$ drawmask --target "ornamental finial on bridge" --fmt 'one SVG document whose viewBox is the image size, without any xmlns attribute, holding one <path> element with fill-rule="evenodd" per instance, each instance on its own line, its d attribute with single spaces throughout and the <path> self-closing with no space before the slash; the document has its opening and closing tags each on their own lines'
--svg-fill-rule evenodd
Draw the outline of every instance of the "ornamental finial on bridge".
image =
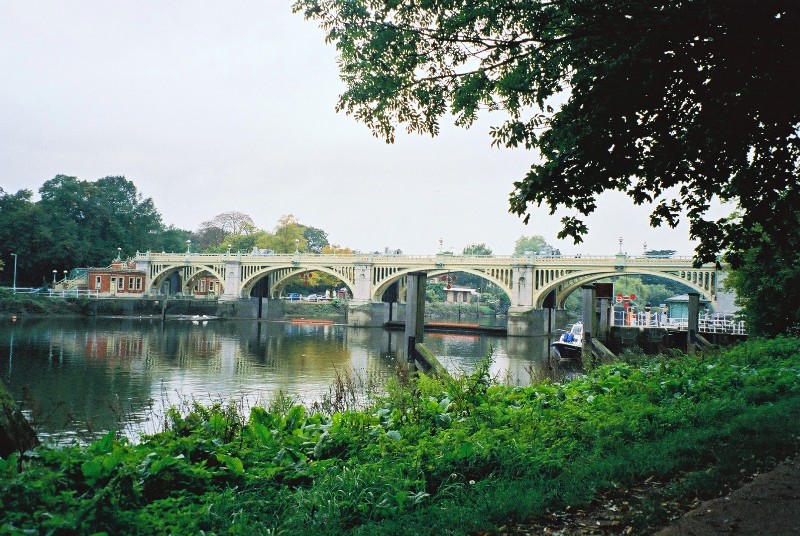
<svg viewBox="0 0 800 536">
<path fill-rule="evenodd" d="M 622 247 L 623 243 L 623 239 L 621 236 L 619 239 L 619 248 L 620 246 L 619 253 L 617 254 L 622 255 L 623 253 Z"/>
</svg>

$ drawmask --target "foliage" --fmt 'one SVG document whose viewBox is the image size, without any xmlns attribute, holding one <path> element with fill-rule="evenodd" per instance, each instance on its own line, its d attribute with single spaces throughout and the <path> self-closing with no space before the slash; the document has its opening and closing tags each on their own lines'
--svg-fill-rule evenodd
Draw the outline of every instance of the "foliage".
<svg viewBox="0 0 800 536">
<path fill-rule="evenodd" d="M 133 183 L 122 177 L 107 177 L 94 181 L 85 181 L 72 177 L 60 175 L 44 183 L 39 190 L 41 200 L 32 202 L 32 191 L 22 190 L 13 195 L 0 191 L 0 258 L 7 260 L 12 252 L 18 254 L 17 286 L 38 286 L 49 282 L 53 269 L 60 271 L 78 266 L 105 266 L 117 256 L 117 248 L 121 248 L 123 256 L 130 256 L 137 251 L 170 249 L 174 246 L 185 246 L 186 232 L 172 227 L 165 227 L 150 198 L 143 198 Z M 13 276 L 5 269 L 2 274 L 3 283 L 10 284 Z"/>
<path fill-rule="evenodd" d="M 308 251 L 314 253 L 321 253 L 325 247 L 329 245 L 327 234 L 324 230 L 314 227 L 305 227 L 303 234 L 306 241 Z"/>
<path fill-rule="evenodd" d="M 238 211 L 230 211 L 216 215 L 212 220 L 206 221 L 201 224 L 201 230 L 220 229 L 223 233 L 236 235 L 241 234 L 247 234 L 251 232 L 256 228 L 251 216 Z"/>
<path fill-rule="evenodd" d="M 473 244 L 466 246 L 463 250 L 463 255 L 482 256 L 492 256 L 492 249 L 488 247 L 484 242 L 479 244 Z"/>
<path fill-rule="evenodd" d="M 471 126 L 481 110 L 504 110 L 509 118 L 491 132 L 494 144 L 536 150 L 543 160 L 535 162 L 511 195 L 511 211 L 524 216 L 532 205 L 546 205 L 552 215 L 561 206 L 572 212 L 563 218 L 559 238 L 572 237 L 577 241 L 588 231 L 581 217 L 594 212 L 599 192 L 622 190 L 637 204 L 654 204 L 650 224 L 675 226 L 685 211 L 692 238 L 698 239 L 697 259 L 710 262 L 718 251 L 747 249 L 756 228 L 775 238 L 796 224 L 796 207 L 800 206 L 798 179 L 800 160 L 800 102 L 790 96 L 800 93 L 800 81 L 795 68 L 800 49 L 800 7 L 794 2 L 703 0 L 652 0 L 589 2 L 581 0 L 493 2 L 399 2 L 392 0 L 295 0 L 294 9 L 319 22 L 339 52 L 339 67 L 346 86 L 337 107 L 368 125 L 375 134 L 392 142 L 397 123 L 411 131 L 437 135 L 441 116 L 451 112 L 457 125 Z M 741 218 L 708 221 L 707 211 L 713 198 L 740 204 Z"/>
<path fill-rule="evenodd" d="M 739 268 L 729 274 L 725 283 L 735 289 L 737 297 L 737 304 L 743 307 L 743 313 L 749 332 L 769 336 L 785 333 L 800 334 L 800 231 L 794 230 L 780 238 L 782 245 L 776 245 L 776 241 L 765 235 L 755 242 L 743 255 L 743 262 Z"/>
<path fill-rule="evenodd" d="M 527 252 L 537 253 L 545 249 L 548 245 L 543 236 L 539 235 L 535 235 L 531 236 L 520 236 L 515 243 L 514 255 L 523 255 Z"/>
<path fill-rule="evenodd" d="M 110 434 L 87 447 L 39 448 L 30 455 L 0 460 L 0 520 L 4 532 L 40 531 L 94 533 L 320 533 L 479 533 L 528 517 L 585 505 L 605 491 L 619 489 L 647 479 L 675 482 L 654 505 L 712 495 L 724 486 L 722 463 L 736 476 L 743 465 L 786 456 L 800 446 L 800 340 L 781 338 L 770 341 L 752 341 L 727 351 L 707 355 L 646 358 L 599 367 L 586 376 L 564 384 L 540 384 L 524 388 L 496 385 L 489 375 L 488 360 L 466 377 L 439 379 L 421 377 L 407 384 L 391 383 L 367 410 L 320 414 L 281 402 L 271 411 L 256 406 L 245 419 L 233 406 L 220 404 L 170 411 L 165 430 L 134 444 Z M 643 518 L 638 532 L 654 532 Z"/>
</svg>

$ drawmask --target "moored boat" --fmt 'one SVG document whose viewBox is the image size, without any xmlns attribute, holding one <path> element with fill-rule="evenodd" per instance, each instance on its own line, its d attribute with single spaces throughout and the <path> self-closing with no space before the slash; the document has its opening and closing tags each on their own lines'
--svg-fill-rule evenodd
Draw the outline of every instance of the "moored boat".
<svg viewBox="0 0 800 536">
<path fill-rule="evenodd" d="M 570 330 L 563 333 L 559 339 L 551 344 L 551 347 L 559 358 L 564 359 L 580 359 L 582 354 L 582 339 L 583 327 L 582 322 L 577 322 L 571 326 Z"/>
</svg>

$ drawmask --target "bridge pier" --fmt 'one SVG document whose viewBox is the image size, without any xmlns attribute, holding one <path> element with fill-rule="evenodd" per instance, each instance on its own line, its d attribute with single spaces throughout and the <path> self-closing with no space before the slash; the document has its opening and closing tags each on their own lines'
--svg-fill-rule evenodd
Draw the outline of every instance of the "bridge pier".
<svg viewBox="0 0 800 536">
<path fill-rule="evenodd" d="M 348 303 L 347 312 L 347 325 L 351 327 L 383 327 L 385 323 L 389 321 L 389 304 L 382 302 L 356 302 L 352 301 Z"/>
<path fill-rule="evenodd" d="M 225 267 L 225 278 L 223 288 L 223 294 L 219 296 L 220 301 L 231 301 L 239 299 L 240 273 L 241 261 L 238 259 L 234 259 L 226 258 L 224 263 Z"/>
<path fill-rule="evenodd" d="M 553 334 L 558 327 L 564 325 L 567 319 L 566 311 L 559 309 L 552 309 L 544 308 L 538 309 L 531 306 L 515 306 L 509 308 L 508 314 L 507 329 L 508 336 L 513 337 L 531 337 L 544 336 Z"/>
</svg>

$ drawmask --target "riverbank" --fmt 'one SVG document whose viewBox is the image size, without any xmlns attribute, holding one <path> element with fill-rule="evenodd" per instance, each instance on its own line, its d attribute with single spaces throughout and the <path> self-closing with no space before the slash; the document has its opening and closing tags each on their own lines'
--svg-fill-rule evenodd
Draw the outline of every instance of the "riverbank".
<svg viewBox="0 0 800 536">
<path fill-rule="evenodd" d="M 313 415 L 302 407 L 254 408 L 248 417 L 231 406 L 194 407 L 189 413 L 170 412 L 165 430 L 134 445 L 110 435 L 85 448 L 37 449 L 33 454 L 0 461 L 2 517 L 4 528 L 118 533 L 197 532 L 324 534 L 350 532 L 356 534 L 434 534 L 503 533 L 525 526 L 544 526 L 602 503 L 618 509 L 618 515 L 598 532 L 648 534 L 667 524 L 677 510 L 716 496 L 740 482 L 744 470 L 768 466 L 796 452 L 800 443 L 800 339 L 751 341 L 725 351 L 698 356 L 628 357 L 628 361 L 603 366 L 572 382 L 519 388 L 492 384 L 484 366 L 468 377 L 450 380 L 419 379 L 406 384 L 393 383 L 363 411 Z"/>
</svg>

